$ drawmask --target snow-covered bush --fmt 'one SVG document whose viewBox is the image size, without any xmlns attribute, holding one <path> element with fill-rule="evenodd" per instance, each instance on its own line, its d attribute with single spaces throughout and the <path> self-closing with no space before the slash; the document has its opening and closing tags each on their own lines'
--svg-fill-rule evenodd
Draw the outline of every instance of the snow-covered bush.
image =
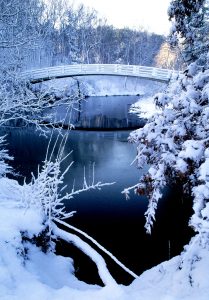
<svg viewBox="0 0 209 300">
<path fill-rule="evenodd" d="M 111 183 L 107 183 L 95 182 L 94 173 L 94 167 L 92 171 L 92 183 L 87 183 L 84 171 L 84 177 L 83 188 L 76 190 L 73 185 L 71 192 L 64 192 L 66 186 L 63 185 L 64 175 L 69 171 L 71 166 L 72 166 L 73 162 L 63 171 L 61 168 L 62 163 L 71 153 L 64 155 L 64 150 L 66 141 L 68 137 L 68 132 L 62 137 L 58 153 L 54 161 L 52 160 L 53 152 L 60 136 L 59 135 L 53 147 L 52 153 L 47 153 L 46 158 L 41 169 L 38 167 L 38 173 L 36 178 L 32 173 L 32 181 L 28 184 L 24 183 L 22 202 L 25 207 L 30 206 L 30 207 L 34 206 L 41 210 L 44 220 L 51 231 L 51 222 L 56 219 L 62 220 L 72 217 L 75 211 L 70 212 L 66 212 L 65 207 L 65 201 L 72 199 L 76 195 L 82 192 L 87 191 L 91 189 L 101 189 L 101 187 L 113 184 Z"/>
</svg>

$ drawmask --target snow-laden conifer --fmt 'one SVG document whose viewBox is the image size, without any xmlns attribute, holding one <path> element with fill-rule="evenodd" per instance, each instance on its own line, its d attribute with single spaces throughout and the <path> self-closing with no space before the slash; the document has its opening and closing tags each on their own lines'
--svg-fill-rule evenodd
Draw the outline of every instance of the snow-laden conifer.
<svg viewBox="0 0 209 300">
<path fill-rule="evenodd" d="M 137 159 L 138 167 L 142 168 L 146 163 L 149 167 L 148 171 L 133 188 L 139 194 L 147 194 L 149 202 L 146 217 L 145 229 L 150 233 L 155 219 L 156 210 L 164 188 L 171 184 L 181 185 L 185 194 L 189 195 L 188 199 L 193 199 L 193 213 L 190 219 L 189 224 L 196 234 L 180 255 L 180 262 L 176 271 L 177 279 L 191 287 L 197 287 L 202 285 L 204 280 L 199 277 L 198 273 L 207 258 L 206 254 L 209 248 L 209 132 L 208 120 L 209 116 L 209 54 L 207 45 L 208 41 L 208 20 L 206 16 L 208 1 L 177 1 L 173 0 L 169 9 L 169 15 L 175 20 L 171 37 L 181 43 L 183 42 L 183 55 L 189 64 L 176 81 L 172 81 L 165 92 L 159 93 L 155 96 L 155 103 L 161 110 L 156 113 L 144 127 L 133 132 L 128 139 L 137 144 Z M 128 197 L 131 187 L 123 191 Z"/>
<path fill-rule="evenodd" d="M 188 66 L 175 82 L 171 82 L 166 91 L 155 95 L 155 103 L 162 110 L 154 115 L 146 125 L 141 129 L 137 130 L 130 135 L 130 141 L 137 143 L 137 159 L 138 167 L 141 168 L 146 164 L 150 166 L 148 172 L 140 180 L 138 184 L 134 186 L 135 191 L 140 194 L 146 194 L 149 199 L 148 209 L 146 213 L 146 230 L 150 233 L 155 217 L 155 213 L 159 200 L 162 196 L 163 188 L 171 183 L 180 183 L 184 186 L 184 191 L 194 198 L 194 214 L 191 219 L 190 223 L 195 230 L 199 232 L 207 228 L 208 217 L 206 216 L 208 196 L 208 179 L 207 170 L 208 164 L 209 130 L 208 122 L 209 110 L 209 55 L 207 50 L 201 46 L 201 55 Z M 203 13 L 207 11 L 206 1 L 172 1 L 169 10 L 170 17 L 175 18 L 176 29 L 173 34 L 175 39 L 180 32 L 180 38 L 185 37 L 185 43 L 189 46 L 188 33 L 194 33 L 190 23 L 196 20 L 201 20 L 202 28 L 208 28 L 208 20 L 203 17 Z M 204 45 L 206 31 L 200 31 L 197 36 L 193 36 L 195 43 Z M 190 53 L 190 58 L 195 58 L 197 54 L 196 49 L 192 47 L 184 49 L 186 54 L 188 49 Z M 128 195 L 130 188 L 123 191 Z"/>
<path fill-rule="evenodd" d="M 177 45 L 181 47 L 184 60 L 187 62 L 196 61 L 202 53 L 207 50 L 209 44 L 208 40 L 209 30 L 208 20 L 209 14 L 208 0 L 172 0 L 168 9 L 169 20 L 172 20 L 172 25 L 170 37 L 170 41 L 171 45 L 177 46 Z"/>
</svg>

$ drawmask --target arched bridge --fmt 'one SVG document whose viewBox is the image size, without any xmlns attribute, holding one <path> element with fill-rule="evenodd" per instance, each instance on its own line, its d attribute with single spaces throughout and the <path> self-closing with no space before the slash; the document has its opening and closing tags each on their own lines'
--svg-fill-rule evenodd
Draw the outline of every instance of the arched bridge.
<svg viewBox="0 0 209 300">
<path fill-rule="evenodd" d="M 20 73 L 21 80 L 22 79 L 28 80 L 32 83 L 36 83 L 53 79 L 57 78 L 61 78 L 77 76 L 94 75 L 113 75 L 120 76 L 137 77 L 142 78 L 164 82 L 168 82 L 173 76 L 179 74 L 175 71 L 171 70 L 152 67 L 133 65 L 109 64 L 76 64 L 74 65 L 67 65 L 57 66 L 31 70 Z"/>
</svg>

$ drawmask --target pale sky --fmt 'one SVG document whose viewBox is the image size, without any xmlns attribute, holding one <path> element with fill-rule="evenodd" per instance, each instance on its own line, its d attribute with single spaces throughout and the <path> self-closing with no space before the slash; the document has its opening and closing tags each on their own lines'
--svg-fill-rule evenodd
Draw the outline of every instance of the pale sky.
<svg viewBox="0 0 209 300">
<path fill-rule="evenodd" d="M 122 28 L 125 26 L 138 29 L 140 25 L 144 26 L 147 30 L 161 34 L 168 34 L 169 30 L 170 24 L 168 20 L 167 11 L 168 6 L 171 0 L 73 0 L 74 4 L 82 2 L 86 7 L 91 7 L 98 11 L 99 14 L 107 19 L 107 22 L 115 27 Z"/>
</svg>

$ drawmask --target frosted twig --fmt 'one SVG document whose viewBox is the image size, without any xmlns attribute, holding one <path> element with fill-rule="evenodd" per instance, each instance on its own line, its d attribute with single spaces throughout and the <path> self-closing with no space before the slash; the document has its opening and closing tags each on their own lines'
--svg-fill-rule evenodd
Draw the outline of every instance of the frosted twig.
<svg viewBox="0 0 209 300">
<path fill-rule="evenodd" d="M 130 197 L 129 196 L 130 191 L 135 189 L 138 188 L 138 184 L 135 185 L 124 189 L 121 193 L 125 195 L 127 201 Z"/>
<path fill-rule="evenodd" d="M 118 265 L 124 270 L 136 279 L 138 276 L 132 271 L 128 268 L 115 257 L 111 252 L 107 250 L 93 238 L 83 231 L 67 223 L 56 218 L 54 218 L 54 221 L 62 225 L 63 225 L 68 228 L 77 232 L 82 235 L 89 240 L 101 250 L 106 254 Z"/>
<path fill-rule="evenodd" d="M 105 261 L 101 255 L 95 251 L 92 247 L 75 235 L 67 232 L 59 228 L 54 224 L 53 225 L 53 231 L 56 236 L 61 238 L 68 242 L 72 243 L 88 256 L 90 257 L 90 259 L 94 261 L 98 269 L 98 272 L 101 279 L 104 284 L 104 285 L 109 286 L 107 285 L 113 286 L 117 286 L 116 282 L 109 272 L 106 265 Z"/>
</svg>

